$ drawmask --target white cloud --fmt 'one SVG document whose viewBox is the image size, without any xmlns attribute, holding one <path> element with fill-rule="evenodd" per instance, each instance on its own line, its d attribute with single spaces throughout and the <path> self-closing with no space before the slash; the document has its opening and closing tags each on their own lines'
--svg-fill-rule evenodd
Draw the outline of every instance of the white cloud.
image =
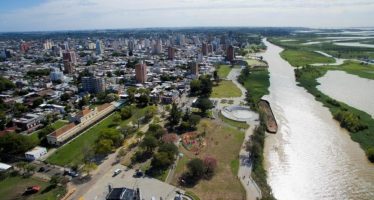
<svg viewBox="0 0 374 200">
<path fill-rule="evenodd" d="M 86 29 L 143 27 L 186 26 L 297 26 L 330 27 L 353 26 L 374 26 L 374 11 L 374 0 L 368 0 L 104 0 L 49 0 L 41 4 L 33 7 L 13 10 L 0 14 L 0 31 L 47 30 Z"/>
</svg>

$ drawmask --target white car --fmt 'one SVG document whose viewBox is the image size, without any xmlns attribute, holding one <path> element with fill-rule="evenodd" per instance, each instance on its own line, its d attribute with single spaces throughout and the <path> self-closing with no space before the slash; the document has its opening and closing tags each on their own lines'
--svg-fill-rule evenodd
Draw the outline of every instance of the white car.
<svg viewBox="0 0 374 200">
<path fill-rule="evenodd" d="M 122 170 L 120 169 L 116 169 L 114 172 L 113 176 L 115 176 L 122 172 Z"/>
</svg>

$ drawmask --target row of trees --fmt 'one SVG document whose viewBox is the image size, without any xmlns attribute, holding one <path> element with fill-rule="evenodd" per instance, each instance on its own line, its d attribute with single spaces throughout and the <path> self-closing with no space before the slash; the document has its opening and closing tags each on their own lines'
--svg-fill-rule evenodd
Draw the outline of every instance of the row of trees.
<svg viewBox="0 0 374 200">
<path fill-rule="evenodd" d="M 176 129 L 183 132 L 188 131 L 196 130 L 196 125 L 200 122 L 201 118 L 199 115 L 191 113 L 189 109 L 187 109 L 184 113 L 178 108 L 176 104 L 172 104 L 172 108 L 171 108 L 169 117 L 167 119 L 168 121 L 167 126 L 172 130 Z M 209 107 L 211 107 L 211 103 L 209 99 L 205 98 L 201 100 L 208 100 L 200 104 L 205 104 L 201 106 L 201 110 L 205 113 L 206 109 Z M 207 107 L 206 104 L 210 104 Z"/>
<path fill-rule="evenodd" d="M 132 163 L 144 162 L 151 158 L 151 167 L 146 173 L 152 176 L 158 175 L 174 163 L 178 150 L 177 146 L 172 143 L 167 142 L 163 142 L 161 139 L 167 132 L 163 127 L 157 124 L 151 124 L 148 130 L 145 134 L 143 141 L 141 142 L 139 146 L 141 149 L 135 153 L 131 160 L 132 160 Z"/>
</svg>

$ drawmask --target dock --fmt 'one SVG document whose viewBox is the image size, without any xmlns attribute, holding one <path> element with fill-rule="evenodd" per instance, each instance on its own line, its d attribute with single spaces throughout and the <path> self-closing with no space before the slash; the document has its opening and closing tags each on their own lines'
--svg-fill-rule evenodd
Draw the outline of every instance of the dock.
<svg viewBox="0 0 374 200">
<path fill-rule="evenodd" d="M 260 110 L 260 112 L 264 113 L 265 117 L 265 121 L 267 132 L 276 134 L 275 133 L 277 132 L 278 126 L 275 118 L 271 108 L 270 103 L 266 100 L 261 99 L 259 103 L 258 102 L 258 106 Z"/>
</svg>

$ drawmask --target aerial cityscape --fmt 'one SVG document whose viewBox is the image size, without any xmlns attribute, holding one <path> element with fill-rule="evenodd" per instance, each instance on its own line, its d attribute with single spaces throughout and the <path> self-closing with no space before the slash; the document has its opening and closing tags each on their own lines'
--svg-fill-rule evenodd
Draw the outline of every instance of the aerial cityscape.
<svg viewBox="0 0 374 200">
<path fill-rule="evenodd" d="M 156 1 L 144 0 L 134 1 L 122 0 L 43 0 L 1 2 L 0 10 L 0 200 L 277 200 L 374 200 L 374 27 L 374 2 L 370 0 L 314 0 L 231 1 L 211 0 Z"/>
</svg>

